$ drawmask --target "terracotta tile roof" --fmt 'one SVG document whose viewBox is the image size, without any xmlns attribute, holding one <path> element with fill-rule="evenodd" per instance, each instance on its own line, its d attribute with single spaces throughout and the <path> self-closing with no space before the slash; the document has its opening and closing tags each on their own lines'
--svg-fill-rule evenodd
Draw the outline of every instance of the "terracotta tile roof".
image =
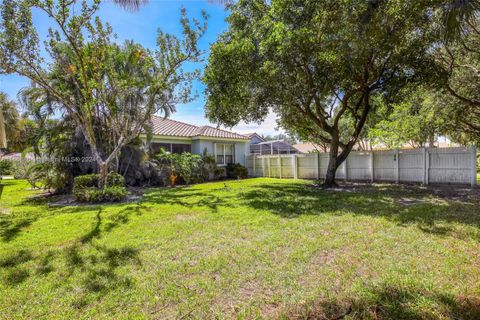
<svg viewBox="0 0 480 320">
<path fill-rule="evenodd" d="M 152 126 L 152 133 L 156 135 L 174 136 L 183 137 L 189 137 L 194 136 L 198 128 L 197 126 L 192 125 L 170 119 L 166 119 L 162 117 L 153 116 L 151 120 Z"/>
<path fill-rule="evenodd" d="M 202 126 L 200 127 L 193 125 L 170 119 L 166 119 L 162 117 L 157 116 L 153 116 L 151 120 L 152 126 L 152 133 L 155 135 L 171 136 L 182 137 L 208 137 L 230 139 L 239 139 L 246 140 L 250 139 L 246 136 L 242 135 L 232 132 L 220 129 L 214 128 L 210 126 Z"/>
<path fill-rule="evenodd" d="M 246 133 L 242 134 L 250 138 L 251 139 L 255 136 L 259 139 L 263 141 L 265 141 L 265 139 L 261 136 L 255 132 L 251 132 L 253 133 Z"/>
</svg>

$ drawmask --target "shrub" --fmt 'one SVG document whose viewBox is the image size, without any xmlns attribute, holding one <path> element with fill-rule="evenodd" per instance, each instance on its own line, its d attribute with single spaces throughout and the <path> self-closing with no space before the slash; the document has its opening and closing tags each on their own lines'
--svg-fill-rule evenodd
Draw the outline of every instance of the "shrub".
<svg viewBox="0 0 480 320">
<path fill-rule="evenodd" d="M 84 175 L 78 176 L 74 178 L 74 189 L 77 188 L 81 188 L 98 187 L 99 178 L 99 174 L 88 174 Z"/>
<path fill-rule="evenodd" d="M 13 174 L 15 179 L 27 179 L 28 177 L 28 169 L 34 164 L 34 160 L 27 160 L 23 159 L 20 161 L 16 161 L 14 164 Z"/>
<path fill-rule="evenodd" d="M 111 172 L 107 175 L 106 182 L 107 187 L 117 186 L 124 187 L 125 185 L 125 178 L 121 175 L 115 172 Z"/>
<path fill-rule="evenodd" d="M 104 201 L 111 202 L 120 201 L 127 196 L 127 191 L 125 187 L 125 178 L 116 172 L 110 172 L 107 176 L 105 188 L 98 188 L 99 178 L 99 174 L 90 174 L 79 176 L 74 178 L 74 182 L 73 193 L 77 201 L 86 202 L 100 202 Z"/>
<path fill-rule="evenodd" d="M 200 169 L 203 180 L 206 181 L 214 179 L 219 179 L 217 178 L 223 174 L 223 173 L 217 175 L 218 171 L 218 169 L 221 169 L 224 173 L 223 168 L 218 168 L 217 166 L 215 157 L 212 155 L 208 154 L 207 149 L 205 149 L 201 157 Z"/>
<path fill-rule="evenodd" d="M 160 173 L 165 185 L 174 185 L 177 183 L 183 183 L 187 184 L 198 183 L 214 179 L 217 179 L 225 173 L 224 168 L 217 168 L 215 157 L 209 154 L 205 149 L 201 156 L 196 154 L 185 152 L 181 154 L 175 154 L 167 152 L 162 149 L 155 157 L 159 161 Z"/>
<path fill-rule="evenodd" d="M 219 178 L 225 176 L 226 172 L 225 174 L 225 168 L 223 167 L 216 167 L 213 172 L 214 177 L 216 180 L 221 179 Z"/>
<path fill-rule="evenodd" d="M 201 170 L 201 158 L 199 155 L 188 153 L 183 153 L 181 154 L 175 154 L 176 161 L 175 165 L 178 176 L 182 178 L 186 184 L 198 183 L 203 181 Z"/>
<path fill-rule="evenodd" d="M 86 174 L 88 175 L 83 175 L 75 177 L 74 180 L 73 193 L 77 201 L 86 202 L 96 202 L 101 201 L 101 191 L 98 187 L 99 174 Z"/>
<path fill-rule="evenodd" d="M 13 161 L 8 159 L 0 159 L 0 176 L 13 174 L 14 166 Z"/>
<path fill-rule="evenodd" d="M 33 161 L 23 159 L 19 160 L 15 159 L 16 160 L 8 159 L 0 159 L 0 176 L 5 175 L 13 175 L 15 179 L 26 179 L 27 175 L 28 168 L 34 164 Z"/>
<path fill-rule="evenodd" d="M 42 162 L 40 163 L 34 163 L 27 169 L 26 176 L 27 181 L 35 188 L 41 188 L 49 190 L 58 193 L 65 191 L 69 178 L 66 172 L 59 172 L 54 165 L 50 162 Z"/>
<path fill-rule="evenodd" d="M 123 200 L 127 195 L 127 191 L 124 186 L 114 185 L 115 186 L 110 186 L 103 189 L 102 200 L 104 201 L 115 202 Z"/>
<path fill-rule="evenodd" d="M 226 172 L 227 178 L 234 179 L 244 179 L 248 177 L 248 169 L 240 164 L 236 163 L 237 164 L 228 164 L 226 167 Z"/>
<path fill-rule="evenodd" d="M 175 154 L 163 151 L 156 155 L 156 156 L 160 163 L 161 173 L 165 184 L 174 185 L 179 178 L 187 184 L 203 182 L 204 178 L 202 168 L 202 157 L 198 155 L 189 153 Z"/>
<path fill-rule="evenodd" d="M 73 191 L 74 196 L 77 201 L 84 202 L 98 202 L 102 201 L 102 190 L 96 187 L 90 187 L 86 188 L 74 188 Z"/>
</svg>

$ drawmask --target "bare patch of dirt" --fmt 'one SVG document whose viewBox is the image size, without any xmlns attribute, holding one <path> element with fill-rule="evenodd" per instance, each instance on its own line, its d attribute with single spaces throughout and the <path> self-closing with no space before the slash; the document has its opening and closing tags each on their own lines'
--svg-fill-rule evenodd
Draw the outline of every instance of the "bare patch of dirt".
<svg viewBox="0 0 480 320">
<path fill-rule="evenodd" d="M 7 215 L 11 214 L 11 209 L 7 208 L 0 208 L 0 214 Z"/>
<path fill-rule="evenodd" d="M 413 205 L 429 203 L 431 201 L 428 201 L 424 199 L 416 199 L 406 198 L 402 198 L 398 200 L 397 199 L 397 203 L 401 204 L 405 206 L 409 206 Z"/>
<path fill-rule="evenodd" d="M 194 215 L 190 214 L 177 214 L 175 217 L 176 220 L 181 221 L 186 221 L 190 220 L 194 218 Z"/>
<path fill-rule="evenodd" d="M 287 319 L 297 319 L 334 320 L 343 319 L 352 312 L 352 303 L 348 301 L 332 300 L 320 300 L 310 303 L 302 303 L 298 305 L 291 308 L 285 315 Z"/>
<path fill-rule="evenodd" d="M 404 183 L 400 184 L 388 183 L 351 182 L 350 182 L 339 183 L 338 187 L 326 189 L 321 186 L 321 184 L 313 184 L 309 187 L 316 189 L 320 189 L 329 192 L 345 192 L 349 193 L 362 192 L 382 192 L 394 194 L 401 194 L 406 193 L 412 195 L 412 198 L 406 198 L 401 201 L 402 204 L 407 205 L 422 203 L 414 197 L 419 195 L 426 196 L 430 195 L 447 200 L 458 200 L 463 201 L 480 200 L 480 187 L 471 188 L 471 187 L 463 185 L 430 185 L 408 184 Z"/>
</svg>

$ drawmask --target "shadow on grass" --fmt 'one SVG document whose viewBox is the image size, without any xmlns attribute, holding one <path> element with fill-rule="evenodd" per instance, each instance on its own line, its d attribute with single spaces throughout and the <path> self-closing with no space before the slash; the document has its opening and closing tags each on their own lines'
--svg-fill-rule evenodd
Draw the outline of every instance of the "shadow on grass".
<svg viewBox="0 0 480 320">
<path fill-rule="evenodd" d="M 378 217 L 383 217 L 400 225 L 416 224 L 423 232 L 441 236 L 452 235 L 459 237 L 472 237 L 480 241 L 480 203 L 477 199 L 447 200 L 435 194 L 430 190 L 411 185 L 369 185 L 358 188 L 342 188 L 338 190 L 323 190 L 302 182 L 280 183 L 269 182 L 250 186 L 244 190 L 230 191 L 228 187 L 206 190 L 200 190 L 190 187 L 186 187 L 167 189 L 156 189 L 144 194 L 144 201 L 157 204 L 178 205 L 191 209 L 197 207 L 205 207 L 216 213 L 220 207 L 248 206 L 256 210 L 267 211 L 285 218 L 294 218 L 304 215 L 319 215 L 327 213 L 363 215 Z M 478 232 L 469 232 L 462 234 L 456 234 L 455 222 L 475 227 Z"/>
<path fill-rule="evenodd" d="M 19 205 L 34 206 L 25 212 L 20 212 L 10 215 L 0 215 L 0 241 L 5 242 L 10 242 L 20 235 L 22 231 L 26 229 L 41 217 L 45 217 L 49 215 L 62 214 L 86 213 L 92 211 L 98 210 L 98 206 L 82 207 L 43 207 L 34 201 L 26 200 Z"/>
<path fill-rule="evenodd" d="M 90 293 L 94 293 L 97 298 L 106 294 L 111 290 L 122 287 L 127 288 L 132 286 L 133 282 L 128 275 L 120 275 L 116 270 L 121 267 L 128 265 L 141 265 L 138 249 L 128 246 L 117 248 L 110 248 L 106 246 L 93 244 L 86 248 L 79 245 L 74 245 L 64 250 L 64 255 L 68 271 L 67 277 L 74 277 L 80 281 L 80 290 L 73 303 L 75 307 L 80 307 L 87 304 Z"/>
<path fill-rule="evenodd" d="M 50 215 L 63 214 L 88 213 L 94 211 L 98 211 L 96 217 L 96 225 L 90 233 L 84 236 L 83 242 L 88 242 L 92 239 L 100 236 L 101 212 L 103 206 L 99 205 L 83 206 L 41 206 L 49 201 L 45 196 L 38 198 L 28 198 L 23 200 L 18 206 L 26 206 L 30 208 L 24 212 L 17 212 L 11 215 L 0 215 L 0 241 L 5 242 L 9 242 L 15 239 L 23 230 L 27 228 L 40 217 L 45 217 Z M 105 231 L 109 231 L 117 226 L 128 222 L 128 216 L 133 213 L 140 214 L 143 207 L 141 203 L 137 203 L 128 206 L 117 214 L 112 216 L 110 221 L 104 226 Z"/>
<path fill-rule="evenodd" d="M 23 249 L 18 251 L 13 254 L 7 256 L 0 259 L 0 267 L 5 268 L 12 267 L 16 267 L 19 265 L 29 261 L 32 260 L 33 256 L 29 250 L 28 250 Z"/>
<path fill-rule="evenodd" d="M 269 183 L 255 186 L 247 192 L 239 194 L 239 199 L 244 204 L 258 210 L 265 210 L 286 218 L 293 218 L 303 215 L 318 215 L 330 212 L 339 212 L 379 217 L 383 217 L 402 225 L 416 223 L 422 231 L 439 235 L 446 235 L 453 231 L 452 223 L 459 223 L 480 228 L 480 211 L 478 201 L 445 201 L 436 197 L 429 192 L 415 187 L 408 188 L 393 186 L 375 186 L 362 190 L 347 190 L 339 191 L 316 189 L 308 185 L 300 184 Z M 404 203 L 407 196 L 408 202 Z"/>
<path fill-rule="evenodd" d="M 26 280 L 30 275 L 29 270 L 23 265 L 34 259 L 33 255 L 29 250 L 21 249 L 21 250 L 5 256 L 0 257 L 0 266 L 5 272 L 4 281 L 6 285 L 13 286 L 19 284 Z"/>
<path fill-rule="evenodd" d="M 4 187 L 17 185 L 17 182 L 14 180 L 0 180 L 0 187 Z"/>
<path fill-rule="evenodd" d="M 389 285 L 389 286 L 366 288 L 366 293 L 360 297 L 337 298 L 328 300 L 311 301 L 300 306 L 289 307 L 284 314 L 280 315 L 279 319 L 341 319 L 345 318 L 360 319 L 393 319 L 397 320 L 424 319 L 437 319 L 441 318 L 450 319 L 480 319 L 480 301 L 478 297 L 455 296 L 443 293 L 425 291 L 413 288 L 401 288 Z"/>
<path fill-rule="evenodd" d="M 218 208 L 221 206 L 227 206 L 231 207 L 237 205 L 231 201 L 234 195 L 227 193 L 220 195 L 214 194 L 219 191 L 228 191 L 228 190 L 220 189 L 200 191 L 190 187 L 178 187 L 167 189 L 168 188 L 153 190 L 144 194 L 143 200 L 150 203 L 169 205 L 180 205 L 189 208 L 200 207 L 204 207 L 208 208 L 214 212 L 218 212 Z"/>
<path fill-rule="evenodd" d="M 36 217 L 20 217 L 15 219 L 14 218 L 10 219 L 5 218 L 0 221 L 0 237 L 3 242 L 8 242 L 12 240 L 24 229 L 31 225 L 36 219 Z"/>
<path fill-rule="evenodd" d="M 3 281 L 7 286 L 14 286 L 23 282 L 33 275 L 44 276 L 55 271 L 56 263 L 66 266 L 59 270 L 58 275 L 79 281 L 80 293 L 75 296 L 74 307 L 81 307 L 87 304 L 89 300 L 94 298 L 88 294 L 94 292 L 96 297 L 104 295 L 110 290 L 120 287 L 130 287 L 134 282 L 126 275 L 119 275 L 116 269 L 128 265 L 141 265 L 138 249 L 128 246 L 112 248 L 97 243 L 92 240 L 102 237 L 103 232 L 109 232 L 120 225 L 128 223 L 130 214 L 141 215 L 142 204 L 128 206 L 120 212 L 109 216 L 109 221 L 105 224 L 102 209 L 98 207 L 91 229 L 77 240 L 74 244 L 63 249 L 34 255 L 31 251 L 22 249 L 8 254 L 0 255 L 0 267 L 5 269 Z"/>
<path fill-rule="evenodd" d="M 91 242 L 94 238 L 98 238 L 100 236 L 101 232 L 100 228 L 102 223 L 102 219 L 101 215 L 102 211 L 102 208 L 99 208 L 97 213 L 95 217 L 95 222 L 94 226 L 88 233 L 81 237 L 80 242 L 82 243 L 86 243 Z"/>
</svg>

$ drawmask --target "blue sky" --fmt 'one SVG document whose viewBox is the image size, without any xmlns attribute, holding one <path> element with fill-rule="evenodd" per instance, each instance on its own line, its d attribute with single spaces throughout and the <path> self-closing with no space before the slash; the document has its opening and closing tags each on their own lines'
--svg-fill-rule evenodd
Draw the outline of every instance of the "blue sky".
<svg viewBox="0 0 480 320">
<path fill-rule="evenodd" d="M 142 6 L 138 12 L 130 12 L 108 2 L 102 3 L 99 15 L 104 22 L 109 21 L 120 43 L 126 40 L 133 40 L 148 48 L 156 49 L 156 36 L 158 27 L 165 32 L 181 36 L 181 26 L 179 22 L 181 6 L 185 7 L 190 18 L 201 18 L 201 11 L 205 10 L 209 16 L 208 25 L 208 30 L 200 42 L 200 47 L 207 52 L 205 58 L 208 58 L 208 48 L 227 27 L 225 19 L 228 15 L 223 6 L 214 1 L 210 2 L 198 0 L 183 1 L 151 0 L 146 4 Z M 199 125 L 209 124 L 204 115 L 204 86 L 198 81 L 193 85 L 199 96 L 196 100 L 184 105 L 177 106 L 177 111 L 171 118 Z M 0 75 L 0 90 L 6 92 L 11 99 L 15 99 L 18 91 L 29 84 L 28 79 L 15 75 Z M 268 134 L 275 134 L 276 123 L 274 114 L 270 114 L 262 125 L 242 123 L 232 129 L 240 133 L 253 132 Z M 48 18 L 42 14 L 34 11 L 34 22 L 42 40 L 46 37 L 50 22 Z M 204 64 L 198 66 L 201 70 Z"/>
</svg>

